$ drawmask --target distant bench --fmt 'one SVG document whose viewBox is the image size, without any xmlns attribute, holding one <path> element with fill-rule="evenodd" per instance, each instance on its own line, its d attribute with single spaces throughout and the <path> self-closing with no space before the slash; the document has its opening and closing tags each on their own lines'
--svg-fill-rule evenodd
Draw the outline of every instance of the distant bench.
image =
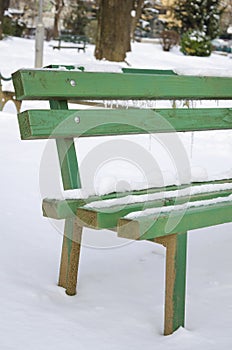
<svg viewBox="0 0 232 350">
<path fill-rule="evenodd" d="M 84 53 L 88 42 L 88 38 L 86 36 L 74 35 L 62 35 L 57 39 L 58 43 L 57 45 L 52 45 L 53 49 L 59 49 L 57 50 L 64 49 L 77 49 L 78 51 L 78 53 L 81 49 Z"/>
<path fill-rule="evenodd" d="M 2 80 L 5 81 L 11 81 L 12 78 L 11 77 L 7 78 L 2 75 L 0 71 L 0 111 L 2 111 L 5 105 L 8 101 L 13 101 L 15 105 L 18 112 L 20 111 L 21 103 L 21 101 L 17 101 L 15 97 L 15 93 L 13 91 L 5 90 L 2 89 Z"/>
<path fill-rule="evenodd" d="M 82 72 L 74 70 L 44 69 L 21 69 L 12 76 L 18 100 L 50 100 L 50 110 L 29 110 L 18 114 L 21 139 L 27 140 L 55 138 L 64 190 L 77 189 L 81 188 L 81 180 L 73 137 L 82 137 L 124 135 L 137 135 L 153 133 L 167 133 L 167 139 L 179 132 L 184 132 L 232 129 L 232 108 L 159 108 L 149 107 L 145 109 L 127 107 L 104 109 L 68 109 L 68 100 L 122 100 L 190 100 L 232 100 L 232 78 L 212 77 L 180 76 L 171 71 L 141 70 L 124 70 L 124 73 Z M 116 231 L 120 237 L 137 240 L 148 240 L 163 244 L 166 248 L 166 278 L 164 335 L 170 334 L 185 323 L 185 293 L 187 238 L 187 231 L 220 224 L 232 221 L 232 179 L 189 183 L 188 181 L 175 185 L 147 188 L 122 192 L 115 192 L 102 195 L 94 195 L 87 198 L 52 199 L 44 198 L 43 203 L 43 216 L 65 220 L 65 226 L 59 278 L 59 286 L 65 287 L 67 295 L 74 295 L 76 291 L 77 276 L 83 227 Z M 171 143 L 168 149 L 180 170 L 185 171 L 185 164 L 182 160 L 178 165 L 178 145 Z M 139 155 L 135 152 L 135 159 L 140 162 Z M 155 272 L 154 266 L 150 268 Z"/>
</svg>

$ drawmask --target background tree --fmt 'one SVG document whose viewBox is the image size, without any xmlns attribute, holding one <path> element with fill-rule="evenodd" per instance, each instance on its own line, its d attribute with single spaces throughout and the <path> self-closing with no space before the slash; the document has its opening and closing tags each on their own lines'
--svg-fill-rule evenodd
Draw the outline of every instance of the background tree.
<svg viewBox="0 0 232 350">
<path fill-rule="evenodd" d="M 218 36 L 219 32 L 220 18 L 221 12 L 222 14 L 221 1 L 219 0 L 193 0 L 189 1 L 183 0 L 177 0 L 174 6 L 174 14 L 176 18 L 180 21 L 181 25 L 181 29 L 182 35 L 180 43 L 181 50 L 184 54 L 196 56 L 208 56 L 211 54 L 212 48 L 211 40 Z"/>
<path fill-rule="evenodd" d="M 175 18 L 181 22 L 181 28 L 182 34 L 190 30 L 196 30 L 203 33 L 211 39 L 215 38 L 219 32 L 220 16 L 222 12 L 221 1 L 219 0 L 190 0 L 192 1 L 184 0 L 177 0 L 174 4 L 173 10 Z"/>
<path fill-rule="evenodd" d="M 53 30 L 53 38 L 57 38 L 59 35 L 59 22 L 61 13 L 65 5 L 64 0 L 54 0 L 56 1 L 52 1 L 52 2 L 55 7 L 54 21 Z"/>
<path fill-rule="evenodd" d="M 89 3 L 86 1 L 80 0 L 75 1 L 75 4 L 70 4 L 70 11 L 68 11 L 64 18 L 64 22 L 63 22 L 65 29 L 69 30 L 72 34 L 83 35 L 85 35 L 85 28 L 87 25 L 89 21 L 88 15 L 88 11 L 90 11 Z"/>
<path fill-rule="evenodd" d="M 118 61 L 116 62 L 124 61 L 126 57 L 126 52 L 130 50 L 130 45 L 131 23 L 132 21 L 131 12 L 134 6 L 134 0 L 99 0 L 98 22 L 97 35 L 96 41 L 95 56 L 98 59 L 106 59 L 110 61 Z"/>
<path fill-rule="evenodd" d="M 0 0 L 0 40 L 2 40 L 3 36 L 3 18 L 5 10 L 8 9 L 10 1 L 11 0 Z"/>
<path fill-rule="evenodd" d="M 135 39 L 135 31 L 138 23 L 141 16 L 144 5 L 145 0 L 135 0 L 133 6 L 134 4 L 134 8 L 133 10 L 134 14 L 132 18 L 131 27 L 131 38 L 134 39 Z"/>
<path fill-rule="evenodd" d="M 221 33 L 223 37 L 229 39 L 231 38 L 231 33 L 230 35 L 227 31 L 229 27 L 232 27 L 232 0 L 224 0 L 223 2 L 222 0 L 222 5 L 224 9 L 224 10 L 221 17 L 220 26 L 220 35 Z"/>
</svg>

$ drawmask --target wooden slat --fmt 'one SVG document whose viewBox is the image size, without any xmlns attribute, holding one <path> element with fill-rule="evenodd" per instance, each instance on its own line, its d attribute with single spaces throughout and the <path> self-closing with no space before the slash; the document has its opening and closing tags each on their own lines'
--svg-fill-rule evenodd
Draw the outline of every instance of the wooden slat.
<svg viewBox="0 0 232 350">
<path fill-rule="evenodd" d="M 177 75 L 177 73 L 176 73 L 172 70 L 153 69 L 148 69 L 132 68 L 122 68 L 123 73 L 127 73 L 146 74 L 152 74 L 169 75 Z"/>
<path fill-rule="evenodd" d="M 177 198 L 166 198 L 160 199 L 138 203 L 130 203 L 123 205 L 116 205 L 108 207 L 106 203 L 102 208 L 90 208 L 92 207 L 85 208 L 81 207 L 77 208 L 77 215 L 81 220 L 84 225 L 98 229 L 102 229 L 116 227 L 118 220 L 123 217 L 132 212 L 144 210 L 150 208 L 159 208 L 165 206 L 179 205 L 184 203 L 197 201 L 202 200 L 207 200 L 219 197 L 226 197 L 232 194 L 232 190 L 226 190 L 228 191 L 212 192 L 206 193 L 193 195 L 190 197 L 185 196 Z"/>
<path fill-rule="evenodd" d="M 131 99 L 231 99 L 232 82 L 232 78 L 216 77 L 203 77 L 170 75 L 136 74 L 85 72 L 42 69 L 23 69 L 13 74 L 13 80 L 17 98 L 21 100 L 24 99 L 30 100 L 39 99 L 92 99 L 122 99 L 126 100 Z"/>
<path fill-rule="evenodd" d="M 189 185 L 184 185 L 178 186 L 174 185 L 170 186 L 158 188 L 153 188 L 136 191 L 120 192 L 107 194 L 102 196 L 92 196 L 85 199 L 59 199 L 61 200 L 45 198 L 43 201 L 43 215 L 46 217 L 50 217 L 56 219 L 64 219 L 75 216 L 78 208 L 82 207 L 86 204 L 97 201 L 117 198 L 121 198 L 130 195 L 135 195 L 152 194 L 160 192 L 180 190 L 185 188 Z M 232 182 L 232 180 L 227 179 L 227 180 L 210 181 L 202 183 L 192 183 L 192 186 L 198 186 L 204 184 L 220 184 Z M 200 197 L 202 199 L 209 199 L 213 198 L 218 195 L 218 192 L 212 192 Z M 230 194 L 230 191 L 220 191 L 220 196 L 226 196 Z M 171 200 L 170 205 L 174 203 Z M 167 206 L 169 201 L 166 201 Z"/>
<path fill-rule="evenodd" d="M 151 215 L 129 219 L 123 218 L 118 221 L 118 236 L 121 237 L 131 239 L 151 239 L 164 236 L 171 234 L 217 225 L 230 222 L 232 217 L 232 203 L 229 201 L 216 204 L 200 206 L 201 207 L 194 207 L 187 209 L 184 213 L 181 211 L 172 212 L 172 218 L 170 223 L 170 213 L 162 213 L 159 215 Z M 171 226 L 171 222 L 176 224 Z M 168 229 L 166 228 L 169 221 Z"/>
<path fill-rule="evenodd" d="M 160 109 L 156 110 L 142 109 L 125 110 L 127 109 L 111 110 L 104 109 L 102 110 L 32 110 L 19 114 L 19 124 L 22 139 L 80 137 L 107 135 L 141 134 L 146 133 L 185 131 L 192 131 L 222 129 L 228 129 L 232 128 L 232 109 L 227 108 L 217 109 L 212 108 L 200 109 Z"/>
</svg>

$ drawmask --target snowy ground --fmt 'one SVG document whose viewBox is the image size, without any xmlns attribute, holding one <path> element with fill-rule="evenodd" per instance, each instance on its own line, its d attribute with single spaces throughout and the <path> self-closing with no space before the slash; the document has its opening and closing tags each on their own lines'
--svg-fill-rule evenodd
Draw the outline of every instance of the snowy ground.
<svg viewBox="0 0 232 350">
<path fill-rule="evenodd" d="M 0 209 L 1 217 L 0 278 L 2 282 L 0 295 L 1 307 L 0 330 L 0 349 L 7 349 L 19 350 L 28 348 L 39 350 L 66 349 L 129 350 L 152 349 L 167 350 L 172 349 L 185 350 L 200 349 L 209 350 L 228 349 L 232 346 L 231 324 L 232 320 L 232 257 L 231 252 L 232 238 L 230 232 L 231 224 L 189 232 L 187 286 L 186 327 L 167 337 L 162 336 L 164 292 L 164 271 L 165 251 L 161 246 L 147 242 L 128 242 L 107 231 L 85 230 L 81 260 L 78 296 L 68 297 L 62 288 L 56 287 L 61 241 L 61 230 L 49 220 L 42 217 L 41 210 L 41 183 L 39 176 L 47 143 L 43 141 L 24 142 L 20 140 L 15 109 L 10 102 L 0 114 L 1 204 Z M 232 58 L 213 54 L 210 58 L 185 57 L 176 49 L 168 53 L 163 52 L 158 45 L 140 43 L 133 45 L 133 51 L 127 56 L 127 61 L 134 67 L 174 69 L 190 74 L 232 75 Z M 216 175 L 221 172 L 231 173 L 232 165 L 231 155 L 232 141 L 230 132 L 198 134 L 194 134 L 194 143 L 191 135 L 183 135 L 182 139 L 192 167 L 198 169 L 197 173 Z M 34 42 L 30 40 L 10 38 L 0 43 L 0 69 L 3 75 L 7 76 L 17 69 L 23 67 L 32 67 L 34 62 Z M 119 71 L 125 64 L 102 62 L 96 62 L 93 57 L 93 47 L 89 46 L 86 53 L 81 52 L 77 54 L 75 50 L 53 51 L 49 44 L 45 43 L 44 66 L 53 63 L 83 65 L 89 70 L 110 70 Z M 155 145 L 148 140 L 147 150 L 154 151 Z M 83 142 L 82 149 L 89 145 Z"/>
</svg>

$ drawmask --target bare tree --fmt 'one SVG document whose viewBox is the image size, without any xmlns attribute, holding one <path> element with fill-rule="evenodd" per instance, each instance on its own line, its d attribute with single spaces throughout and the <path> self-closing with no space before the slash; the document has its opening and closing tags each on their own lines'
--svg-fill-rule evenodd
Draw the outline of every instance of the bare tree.
<svg viewBox="0 0 232 350">
<path fill-rule="evenodd" d="M 134 0 L 100 0 L 99 3 L 98 24 L 96 45 L 95 52 L 95 57 L 98 59 L 106 59 L 110 61 L 118 61 L 116 62 L 124 61 L 126 56 L 126 52 L 130 51 L 130 44 L 131 22 L 132 21 L 131 12 L 133 8 Z"/>
</svg>

